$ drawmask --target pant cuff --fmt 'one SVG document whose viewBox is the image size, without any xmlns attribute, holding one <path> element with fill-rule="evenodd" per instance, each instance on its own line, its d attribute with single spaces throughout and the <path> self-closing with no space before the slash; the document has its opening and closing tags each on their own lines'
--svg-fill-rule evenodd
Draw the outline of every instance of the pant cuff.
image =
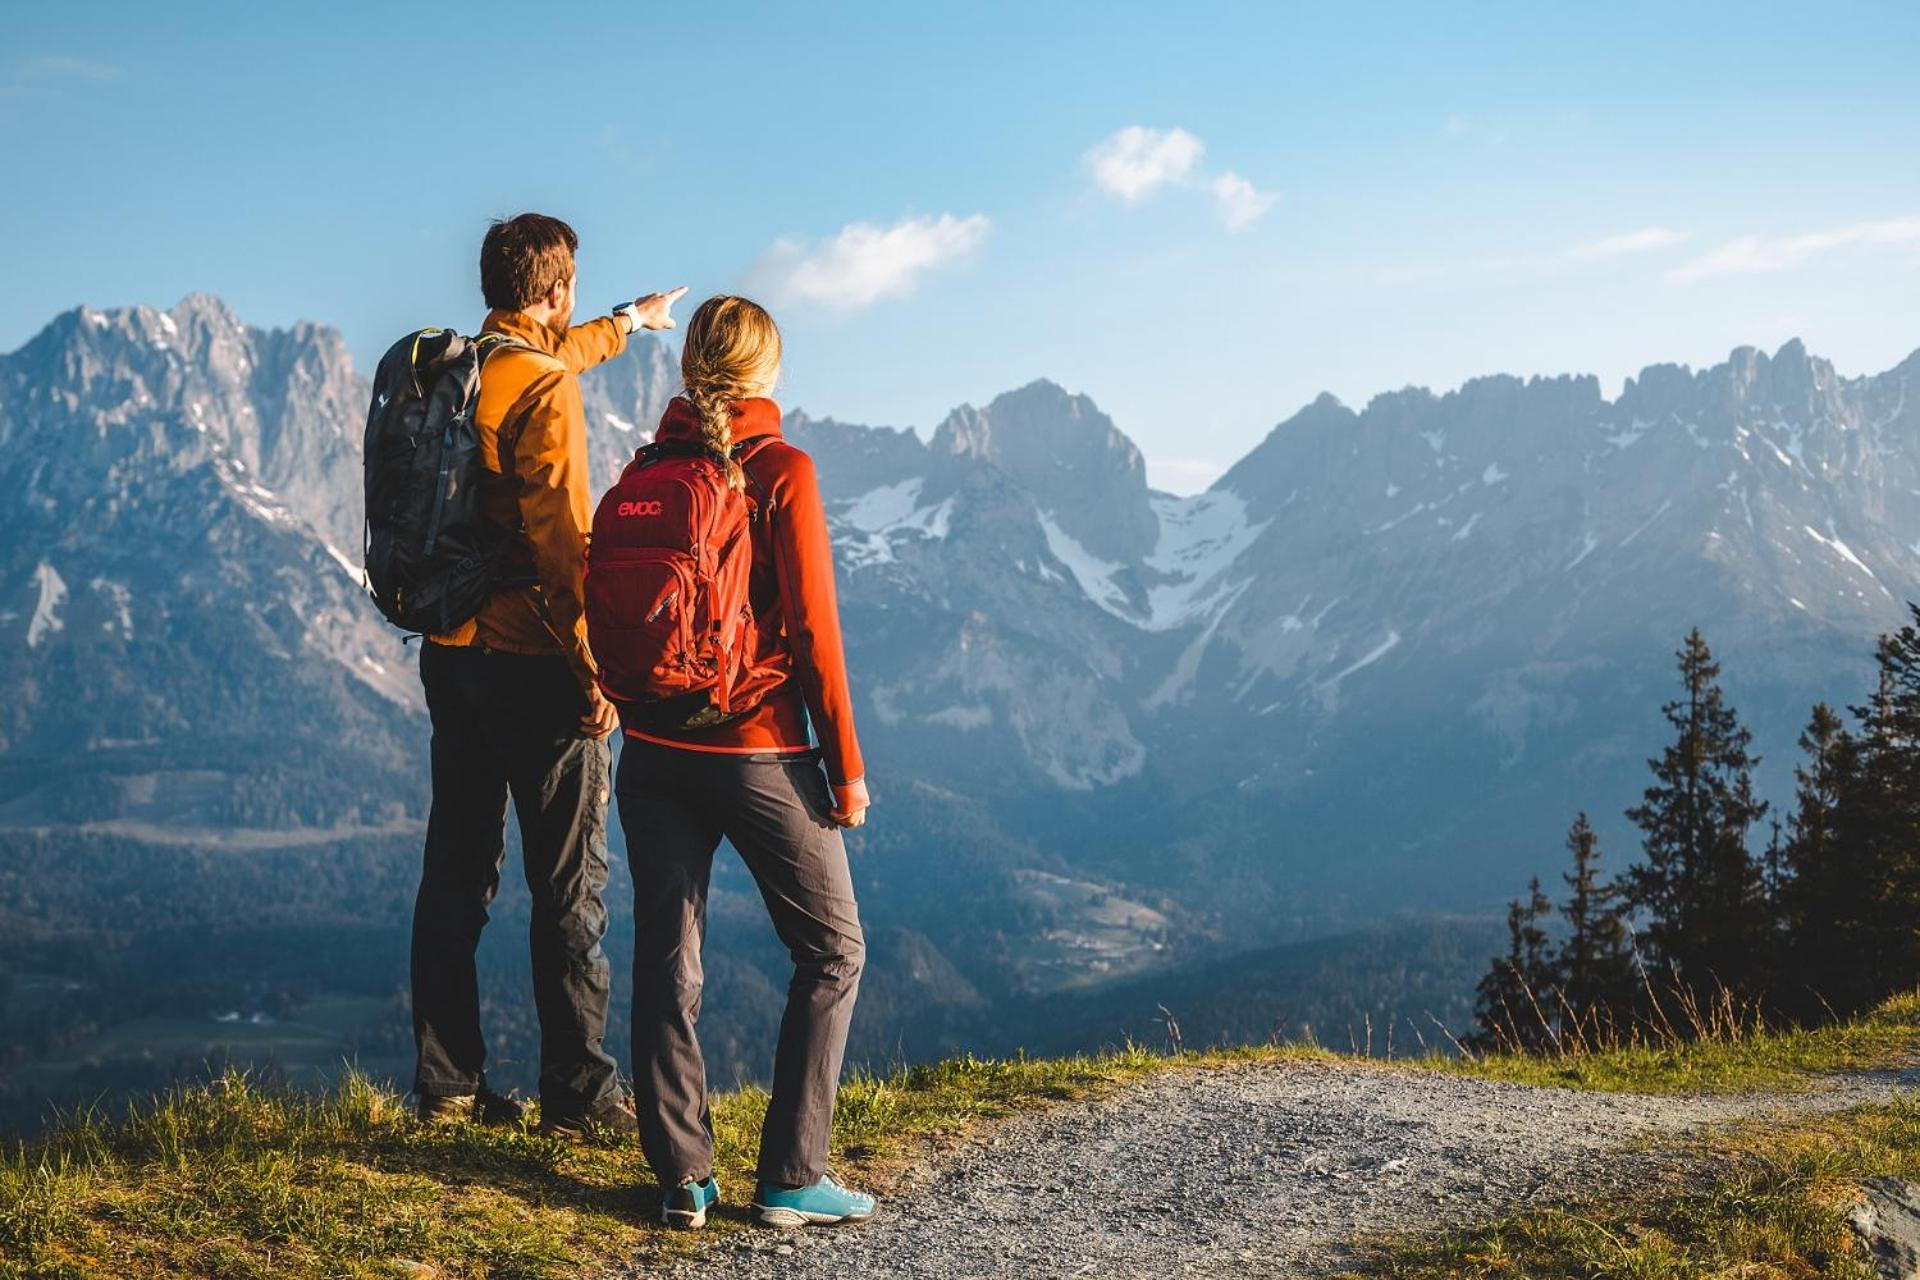
<svg viewBox="0 0 1920 1280">
<path fill-rule="evenodd" d="M 819 1180 L 824 1175 L 825 1169 L 809 1171 L 785 1169 L 783 1170 L 762 1170 L 757 1173 L 757 1181 L 762 1185 L 792 1187 L 809 1185 Z"/>
<path fill-rule="evenodd" d="M 417 1079 L 413 1082 L 412 1091 L 415 1095 L 439 1097 L 472 1095 L 479 1091 L 480 1085 L 477 1081 L 462 1082 L 438 1080 L 433 1081 Z"/>
</svg>

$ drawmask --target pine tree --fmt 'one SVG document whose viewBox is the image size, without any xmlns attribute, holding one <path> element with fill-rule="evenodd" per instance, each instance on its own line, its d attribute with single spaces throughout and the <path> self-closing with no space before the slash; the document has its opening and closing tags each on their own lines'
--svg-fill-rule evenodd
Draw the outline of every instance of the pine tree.
<svg viewBox="0 0 1920 1280">
<path fill-rule="evenodd" d="M 1874 698 L 1867 706 L 1852 708 L 1861 725 L 1859 747 L 1839 807 L 1836 839 L 1841 917 L 1855 929 L 1848 1003 L 1857 1007 L 1920 981 L 1920 757 L 1920 625 L 1920 607 L 1909 606 L 1913 621 L 1879 642 L 1876 657 L 1880 677 Z"/>
<path fill-rule="evenodd" d="M 1777 915 L 1791 960 L 1777 983 L 1776 997 L 1790 1010 L 1809 1017 L 1822 1000 L 1852 1005 L 1858 997 L 1855 969 L 1859 944 L 1859 877 L 1850 857 L 1858 852 L 1864 833 L 1856 828 L 1842 833 L 1842 806 L 1857 807 L 1865 800 L 1858 778 L 1860 744 L 1846 729 L 1839 715 L 1826 703 L 1816 704 L 1797 742 L 1805 759 L 1795 768 L 1796 800 L 1781 853 L 1780 881 L 1775 896 Z"/>
<path fill-rule="evenodd" d="M 1527 901 L 1510 901 L 1508 914 L 1509 950 L 1505 956 L 1496 956 L 1477 987 L 1476 1019 L 1480 1030 L 1468 1039 L 1468 1046 L 1483 1051 L 1541 1050 L 1555 1044 L 1559 1026 L 1553 1012 L 1556 961 L 1542 923 L 1554 910 L 1535 876 L 1530 882 Z"/>
<path fill-rule="evenodd" d="M 1751 738 L 1717 683 L 1720 670 L 1698 628 L 1690 632 L 1677 655 L 1684 696 L 1662 708 L 1677 737 L 1660 758 L 1648 761 L 1656 782 L 1644 792 L 1643 803 L 1626 813 L 1642 830 L 1644 860 L 1628 871 L 1629 902 L 1648 913 L 1646 936 L 1649 950 L 1672 979 L 1702 993 L 1716 981 L 1736 990 L 1759 987 L 1758 964 L 1766 955 L 1761 873 L 1746 845 L 1749 828 L 1766 814 L 1767 805 L 1754 796 L 1750 773 L 1759 760 L 1750 753 Z"/>
<path fill-rule="evenodd" d="M 1761 859 L 1762 897 L 1767 909 L 1769 927 L 1776 934 L 1782 932 L 1781 907 L 1783 890 L 1787 879 L 1786 862 L 1786 847 L 1782 835 L 1782 825 L 1778 816 L 1769 817 L 1769 838 Z"/>
<path fill-rule="evenodd" d="M 1557 955 L 1557 983 L 1565 1014 L 1583 1031 L 1601 1022 L 1610 1023 L 1633 1005 L 1635 991 L 1619 884 L 1600 881 L 1597 869 L 1600 853 L 1596 835 L 1585 812 L 1578 814 L 1568 834 L 1567 847 L 1573 858 L 1573 871 L 1562 874 L 1571 894 L 1560 910 L 1570 930 Z"/>
</svg>

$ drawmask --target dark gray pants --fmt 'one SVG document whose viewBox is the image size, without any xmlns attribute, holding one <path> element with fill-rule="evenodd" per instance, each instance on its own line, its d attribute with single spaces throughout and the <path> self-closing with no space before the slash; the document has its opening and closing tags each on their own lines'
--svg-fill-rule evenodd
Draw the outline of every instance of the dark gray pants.
<svg viewBox="0 0 1920 1280">
<path fill-rule="evenodd" d="M 415 1088 L 423 1093 L 464 1095 L 484 1081 L 484 1057 L 474 956 L 501 875 L 507 802 L 511 795 L 522 838 L 524 869 L 532 900 L 530 943 L 534 996 L 541 1031 L 540 1094 L 544 1111 L 567 1114 L 587 1110 L 617 1093 L 616 1064 L 602 1047 L 610 995 L 610 968 L 600 945 L 608 924 L 603 897 L 609 871 L 604 818 L 611 747 L 579 736 L 578 725 L 588 706 L 565 659 L 423 643 L 419 667 L 432 722 L 432 803 L 412 935 L 412 995 L 418 1058 Z"/>
<path fill-rule="evenodd" d="M 778 1041 L 770 1102 L 761 1137 L 758 1173 L 763 1183 L 806 1184 L 826 1173 L 833 1110 L 865 949 L 841 831 L 830 819 L 831 799 L 826 779 L 816 757 L 731 756 L 682 750 L 629 739 L 623 744 L 615 791 L 635 886 L 633 1070 L 642 1146 L 663 1186 L 712 1171 L 713 1145 L 704 1063 L 696 1035 L 703 976 L 701 956 L 712 858 L 723 836 L 734 846 L 757 883 L 776 930 L 795 965 Z"/>
</svg>

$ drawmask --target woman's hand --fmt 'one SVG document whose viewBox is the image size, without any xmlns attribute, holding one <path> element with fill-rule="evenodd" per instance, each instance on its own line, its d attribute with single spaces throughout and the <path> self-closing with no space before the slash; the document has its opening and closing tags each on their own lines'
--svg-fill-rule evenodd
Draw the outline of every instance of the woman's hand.
<svg viewBox="0 0 1920 1280">
<path fill-rule="evenodd" d="M 832 820 L 839 826 L 847 829 L 856 828 L 864 824 L 871 801 L 863 778 L 850 783 L 832 787 L 834 807 L 830 815 Z"/>
<path fill-rule="evenodd" d="M 596 685 L 587 690 L 589 709 L 580 721 L 578 732 L 581 737 L 597 740 L 606 739 L 619 725 L 617 710 Z"/>
</svg>

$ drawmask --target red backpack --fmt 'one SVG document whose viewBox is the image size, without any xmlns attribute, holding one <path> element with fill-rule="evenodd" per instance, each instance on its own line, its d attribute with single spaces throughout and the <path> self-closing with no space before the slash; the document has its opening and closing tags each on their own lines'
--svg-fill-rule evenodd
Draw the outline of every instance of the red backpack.
<svg viewBox="0 0 1920 1280">
<path fill-rule="evenodd" d="M 655 442 L 639 450 L 616 484 L 601 498 L 593 520 L 585 577 L 585 610 L 591 650 L 600 667 L 600 688 L 621 710 L 623 722 L 662 729 L 707 727 L 751 711 L 755 698 L 739 689 L 753 655 L 755 621 L 748 598 L 752 557 L 750 526 L 757 514 L 756 500 L 728 486 L 726 470 L 699 444 Z M 737 445 L 734 460 L 743 465 L 769 437 Z"/>
</svg>

